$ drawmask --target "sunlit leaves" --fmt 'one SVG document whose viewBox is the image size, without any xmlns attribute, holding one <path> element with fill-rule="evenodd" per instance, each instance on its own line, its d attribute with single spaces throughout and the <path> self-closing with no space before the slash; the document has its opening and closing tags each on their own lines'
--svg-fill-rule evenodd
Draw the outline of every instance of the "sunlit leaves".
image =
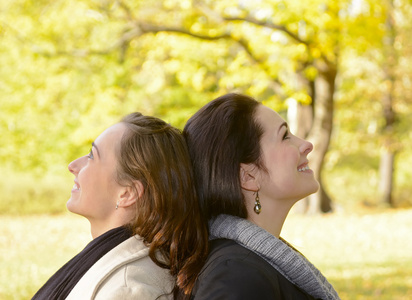
<svg viewBox="0 0 412 300">
<path fill-rule="evenodd" d="M 326 60 L 339 70 L 335 96 L 336 102 L 335 136 L 333 147 L 342 151 L 358 150 L 363 147 L 375 155 L 378 148 L 381 107 L 379 100 L 383 88 L 381 63 L 385 58 L 381 47 L 385 31 L 386 1 L 353 0 L 326 1 L 322 0 L 297 1 L 263 0 L 259 1 L 233 0 L 218 1 L 202 0 L 193 1 L 183 0 L 107 0 L 41 1 L 16 0 L 0 2 L 0 132 L 1 136 L 0 161 L 22 169 L 36 168 L 42 170 L 55 166 L 65 166 L 70 160 L 87 151 L 90 142 L 105 128 L 120 119 L 122 115 L 136 110 L 161 117 L 180 128 L 196 109 L 214 97 L 230 91 L 247 93 L 278 110 L 286 110 L 285 100 L 291 97 L 306 105 L 312 102 L 309 89 L 301 83 L 302 77 L 312 83 L 320 74 L 315 62 Z M 393 104 L 399 115 L 398 127 L 403 144 L 411 144 L 408 116 L 411 112 L 412 82 L 410 71 L 412 67 L 412 43 L 410 38 L 412 10 L 410 1 L 396 0 L 395 7 L 398 34 L 394 44 L 399 60 L 395 90 L 397 101 Z M 145 32 L 144 24 L 183 31 Z M 235 18 L 253 18 L 256 22 L 225 20 Z"/>
</svg>

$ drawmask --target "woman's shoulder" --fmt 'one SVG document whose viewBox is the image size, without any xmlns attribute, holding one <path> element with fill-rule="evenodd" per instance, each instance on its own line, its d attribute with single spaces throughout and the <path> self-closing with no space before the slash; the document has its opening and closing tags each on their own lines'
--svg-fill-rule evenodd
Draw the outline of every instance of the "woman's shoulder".
<svg viewBox="0 0 412 300">
<path fill-rule="evenodd" d="M 262 258 L 250 250 L 242 246 L 231 240 L 223 239 L 211 241 L 209 257 L 200 273 L 193 292 L 193 299 L 199 300 L 208 299 L 236 299 L 238 300 L 247 299 L 312 299 L 290 282 L 268 263 Z"/>
<path fill-rule="evenodd" d="M 90 299 L 131 299 L 138 296 L 141 299 L 172 299 L 172 296 L 158 297 L 161 295 L 170 293 L 174 286 L 174 279 L 170 274 L 168 269 L 161 268 L 152 261 L 149 256 L 149 249 L 138 236 L 134 236 L 120 244 L 109 252 L 93 265 L 74 288 L 70 299 L 76 299 L 75 295 L 81 295 L 90 294 Z"/>
<path fill-rule="evenodd" d="M 148 255 L 148 248 L 144 246 L 142 241 L 137 237 L 134 241 L 125 246 L 124 252 L 130 252 L 130 258 L 125 260 L 117 266 L 116 270 L 111 273 L 100 286 L 95 299 L 131 299 L 138 296 L 141 299 L 173 299 L 171 293 L 174 287 L 175 281 L 168 269 L 162 268 L 155 264 Z M 131 247 L 131 246 L 139 249 L 136 253 Z"/>
<path fill-rule="evenodd" d="M 273 268 L 262 258 L 252 251 L 240 245 L 233 240 L 225 239 L 219 239 L 211 241 L 209 254 L 206 262 L 204 266 L 203 271 L 210 271 L 217 267 L 228 266 L 235 263 L 242 266 L 258 268 L 263 270 L 267 270 L 271 272 Z M 227 269 L 230 271 L 230 268 Z"/>
<path fill-rule="evenodd" d="M 241 267 L 247 273 L 257 270 L 263 273 L 268 273 L 272 276 L 273 274 L 278 272 L 269 265 L 265 260 L 252 251 L 240 245 L 233 240 L 225 239 L 218 239 L 211 241 L 209 254 L 205 264 L 199 276 L 208 276 L 209 273 L 213 273 L 217 269 L 221 269 L 228 273 L 237 272 Z"/>
<path fill-rule="evenodd" d="M 158 266 L 147 256 L 136 261 L 132 261 L 120 267 L 107 278 L 100 286 L 96 294 L 95 300 L 108 299 L 136 299 L 137 296 L 140 299 L 173 299 L 172 292 L 175 282 L 174 278 L 170 274 L 168 269 L 165 269 Z"/>
</svg>

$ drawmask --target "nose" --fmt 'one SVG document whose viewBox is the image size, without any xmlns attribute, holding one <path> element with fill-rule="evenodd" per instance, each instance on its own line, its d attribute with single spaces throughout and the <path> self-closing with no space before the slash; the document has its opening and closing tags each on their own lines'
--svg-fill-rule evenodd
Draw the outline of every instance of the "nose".
<svg viewBox="0 0 412 300">
<path fill-rule="evenodd" d="M 299 149 L 302 154 L 307 155 L 313 150 L 313 144 L 310 142 L 302 139 L 301 142 L 302 142 L 299 148 Z"/>
<path fill-rule="evenodd" d="M 68 169 L 71 173 L 75 175 L 78 174 L 78 173 L 82 167 L 82 158 L 84 157 L 81 157 L 77 159 L 68 164 Z"/>
</svg>

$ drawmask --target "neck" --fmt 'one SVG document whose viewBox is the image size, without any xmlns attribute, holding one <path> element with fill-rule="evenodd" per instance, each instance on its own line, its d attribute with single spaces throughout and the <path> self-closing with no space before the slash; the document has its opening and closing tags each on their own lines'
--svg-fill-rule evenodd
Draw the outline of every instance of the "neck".
<svg viewBox="0 0 412 300">
<path fill-rule="evenodd" d="M 119 208 L 119 210 L 109 218 L 99 220 L 95 219 L 92 219 L 88 218 L 91 228 L 91 234 L 93 239 L 94 239 L 99 236 L 112 229 L 128 224 L 132 219 L 130 212 L 122 208 Z M 123 210 L 125 211 L 121 211 L 121 209 Z"/>
<path fill-rule="evenodd" d="M 262 205 L 261 214 L 256 214 L 253 209 L 253 206 L 249 205 L 248 210 L 248 215 L 247 219 L 270 233 L 279 239 L 283 225 L 290 210 L 294 203 L 288 203 L 288 201 L 265 201 L 264 205 Z"/>
<path fill-rule="evenodd" d="M 103 224 L 107 226 L 102 226 L 102 225 L 95 222 L 89 220 L 90 222 L 91 234 L 93 239 L 94 239 L 108 231 L 117 227 L 121 226 L 122 225 L 107 224 Z"/>
</svg>

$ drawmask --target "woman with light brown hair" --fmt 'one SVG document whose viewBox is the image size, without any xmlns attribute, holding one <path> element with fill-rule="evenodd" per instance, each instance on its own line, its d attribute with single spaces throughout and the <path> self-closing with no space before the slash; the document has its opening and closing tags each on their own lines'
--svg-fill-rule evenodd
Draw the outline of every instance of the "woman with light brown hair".
<svg viewBox="0 0 412 300">
<path fill-rule="evenodd" d="M 192 178 L 192 170 L 186 145 L 180 131 L 159 119 L 133 112 L 106 130 L 93 142 L 90 153 L 77 159 L 69 164 L 69 170 L 75 177 L 71 197 L 67 203 L 68 210 L 85 217 L 89 220 L 93 239 L 83 250 L 56 272 L 36 294 L 32 299 L 172 299 L 177 296 L 178 291 L 189 294 L 205 257 L 207 246 L 207 229 L 198 217 L 199 210 Z"/>
</svg>

